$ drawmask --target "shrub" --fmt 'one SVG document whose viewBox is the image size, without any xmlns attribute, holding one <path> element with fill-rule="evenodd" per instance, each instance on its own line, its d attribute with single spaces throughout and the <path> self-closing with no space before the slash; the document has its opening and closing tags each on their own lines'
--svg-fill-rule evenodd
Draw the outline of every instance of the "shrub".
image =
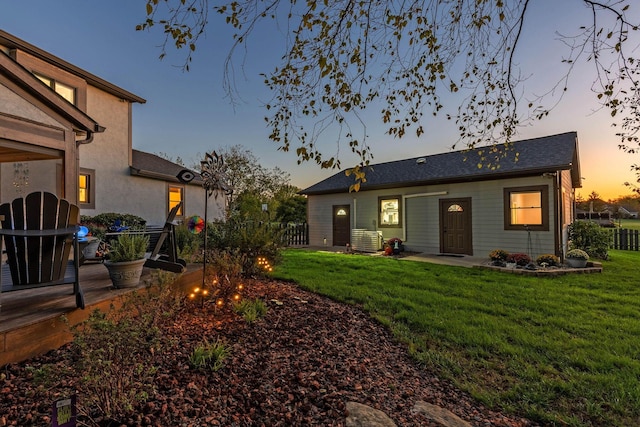
<svg viewBox="0 0 640 427">
<path fill-rule="evenodd" d="M 188 260 L 195 261 L 195 258 L 199 258 L 201 262 L 200 250 L 203 243 L 203 233 L 197 234 L 191 233 L 188 229 L 186 224 L 182 224 L 174 228 L 174 234 L 179 257 Z"/>
<path fill-rule="evenodd" d="M 206 277 L 207 288 L 209 297 L 215 299 L 218 304 L 230 303 L 239 299 L 241 289 L 243 286 L 241 282 L 244 260 L 244 255 L 238 250 L 225 250 L 213 249 L 207 251 L 207 265 L 205 273 Z"/>
<path fill-rule="evenodd" d="M 514 263 L 519 266 L 525 266 L 532 262 L 530 256 L 524 253 L 513 253 L 508 255 L 506 261 Z"/>
<path fill-rule="evenodd" d="M 608 250 L 611 240 L 611 236 L 608 230 L 602 228 L 596 223 L 592 221 L 574 221 L 569 227 L 570 249 L 580 249 L 586 252 L 593 257 L 603 259 L 608 259 Z"/>
<path fill-rule="evenodd" d="M 548 266 L 556 266 L 560 265 L 560 258 L 553 254 L 544 254 L 539 256 L 536 260 L 537 265 L 541 265 L 545 264 Z"/>
<path fill-rule="evenodd" d="M 280 250 L 282 246 L 282 240 L 283 230 L 267 223 L 253 222 L 243 222 L 236 216 L 223 223 L 214 223 L 207 227 L 208 249 L 215 249 L 219 251 L 234 251 L 241 255 L 242 261 L 242 274 L 249 276 L 261 275 L 265 272 L 258 267 L 257 261 L 259 257 L 267 257 L 274 265 L 280 258 Z"/>
<path fill-rule="evenodd" d="M 80 215 L 80 223 L 88 228 L 91 235 L 105 241 L 105 235 L 109 227 L 113 225 L 118 220 L 127 226 L 132 230 L 143 230 L 146 225 L 146 220 L 138 216 L 130 214 L 110 213 L 102 213 L 93 217 L 85 215 Z"/>
<path fill-rule="evenodd" d="M 491 251 L 489 255 L 489 258 L 493 261 L 506 261 L 506 260 L 509 255 L 510 254 L 506 251 L 501 249 L 496 249 L 492 251 Z"/>
<path fill-rule="evenodd" d="M 160 276 L 155 285 L 147 288 L 147 292 L 133 292 L 126 295 L 120 308 L 113 307 L 106 313 L 96 310 L 92 312 L 87 320 L 70 327 L 73 334 L 72 347 L 75 353 L 74 367 L 81 376 L 81 386 L 84 396 L 83 403 L 84 411 L 93 415 L 99 414 L 108 418 L 115 416 L 123 418 L 130 414 L 136 401 L 143 401 L 153 393 L 154 378 L 157 370 L 148 354 L 160 351 L 163 347 L 161 330 L 164 323 L 169 322 L 182 305 L 184 298 L 171 286 L 174 281 Z"/>
</svg>

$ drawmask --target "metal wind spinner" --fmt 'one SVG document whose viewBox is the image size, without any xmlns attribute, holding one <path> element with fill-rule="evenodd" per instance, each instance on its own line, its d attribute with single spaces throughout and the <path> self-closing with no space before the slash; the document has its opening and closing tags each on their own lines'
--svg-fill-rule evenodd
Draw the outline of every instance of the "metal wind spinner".
<svg viewBox="0 0 640 427">
<path fill-rule="evenodd" d="M 226 196 L 234 192 L 228 183 L 228 178 L 226 174 L 226 167 L 222 156 L 213 151 L 212 153 L 205 153 L 205 159 L 199 163 L 201 163 L 201 171 L 200 173 L 203 180 L 203 186 L 205 189 L 209 198 L 214 193 L 214 190 L 222 190 Z M 218 197 L 216 192 L 214 198 Z"/>
</svg>

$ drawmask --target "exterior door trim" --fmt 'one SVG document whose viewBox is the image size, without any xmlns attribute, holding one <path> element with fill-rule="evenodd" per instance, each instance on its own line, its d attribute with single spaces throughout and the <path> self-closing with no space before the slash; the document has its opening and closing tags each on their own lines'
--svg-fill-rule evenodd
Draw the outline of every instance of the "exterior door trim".
<svg viewBox="0 0 640 427">
<path fill-rule="evenodd" d="M 441 253 L 448 253 L 466 255 L 473 255 L 472 228 L 472 199 L 469 197 L 463 198 L 439 199 L 440 215 L 440 249 Z M 447 223 L 448 208 L 453 205 L 458 205 L 463 208 L 462 214 L 463 228 L 461 232 L 462 244 L 459 248 L 453 249 L 447 243 L 448 236 Z"/>
</svg>

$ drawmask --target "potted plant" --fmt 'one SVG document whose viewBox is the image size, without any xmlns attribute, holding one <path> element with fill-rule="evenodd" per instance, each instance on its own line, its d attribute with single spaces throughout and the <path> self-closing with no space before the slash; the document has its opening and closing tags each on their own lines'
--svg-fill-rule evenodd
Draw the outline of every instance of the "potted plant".
<svg viewBox="0 0 640 427">
<path fill-rule="evenodd" d="M 568 251 L 566 255 L 566 261 L 569 266 L 575 268 L 582 268 L 586 267 L 589 256 L 586 252 L 580 249 L 573 249 Z"/>
<path fill-rule="evenodd" d="M 401 251 L 404 251 L 404 247 L 403 243 L 401 239 L 396 237 L 393 237 L 386 242 L 388 247 L 390 247 L 394 255 L 398 255 Z"/>
<path fill-rule="evenodd" d="M 112 241 L 104 264 L 107 268 L 114 287 L 117 288 L 138 286 L 145 261 L 145 255 L 149 242 L 149 236 L 143 234 L 126 232 L 118 235 L 117 239 Z"/>
<path fill-rule="evenodd" d="M 492 251 L 491 251 L 489 255 L 490 260 L 492 261 L 492 265 L 496 266 L 500 266 L 502 267 L 506 266 L 506 261 L 509 255 L 510 254 L 506 251 L 501 249 L 496 249 Z"/>
</svg>

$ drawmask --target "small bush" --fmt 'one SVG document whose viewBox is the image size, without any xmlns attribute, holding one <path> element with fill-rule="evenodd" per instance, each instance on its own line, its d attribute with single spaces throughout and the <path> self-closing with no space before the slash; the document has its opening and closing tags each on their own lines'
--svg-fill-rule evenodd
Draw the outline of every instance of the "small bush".
<svg viewBox="0 0 640 427">
<path fill-rule="evenodd" d="M 506 261 L 509 254 L 507 251 L 500 249 L 496 249 L 491 252 L 490 251 L 489 258 L 493 261 Z"/>
<path fill-rule="evenodd" d="M 189 358 L 189 363 L 192 368 L 197 369 L 208 369 L 216 372 L 224 366 L 224 362 L 228 355 L 229 351 L 226 345 L 219 341 L 212 343 L 205 339 L 205 341 L 194 349 Z"/>
<path fill-rule="evenodd" d="M 258 267 L 257 260 L 261 257 L 267 257 L 274 265 L 280 260 L 280 249 L 282 245 L 283 230 L 267 223 L 243 221 L 236 217 L 232 217 L 227 222 L 210 224 L 207 228 L 209 248 L 221 251 L 236 251 L 242 255 L 242 274 L 248 276 L 259 276 L 265 273 Z"/>
<path fill-rule="evenodd" d="M 513 253 L 508 255 L 506 261 L 509 262 L 514 263 L 519 266 L 526 266 L 531 263 L 531 259 L 530 256 L 524 253 Z"/>
<path fill-rule="evenodd" d="M 120 308 L 111 307 L 107 314 L 98 310 L 92 312 L 87 320 L 70 327 L 73 334 L 72 348 L 75 355 L 74 367 L 81 376 L 80 386 L 85 396 L 83 400 L 83 411 L 111 418 L 115 416 L 124 417 L 130 414 L 136 401 L 143 401 L 154 392 L 154 379 L 158 369 L 148 355 L 161 351 L 163 347 L 162 326 L 171 319 L 183 304 L 183 299 L 172 286 L 173 281 L 168 278 L 156 281 L 157 285 L 149 286 L 146 292 L 132 292 L 125 297 Z"/>
<path fill-rule="evenodd" d="M 544 254 L 539 256 L 536 260 L 537 265 L 541 265 L 545 264 L 548 266 L 556 266 L 560 265 L 560 259 L 556 255 L 550 254 Z"/>
<path fill-rule="evenodd" d="M 590 256 L 601 259 L 608 259 L 608 250 L 611 240 L 611 236 L 608 230 L 601 227 L 596 223 L 592 221 L 574 221 L 569 227 L 570 249 L 580 249 L 588 253 Z"/>
<path fill-rule="evenodd" d="M 199 258 L 200 263 L 202 260 L 200 250 L 203 243 L 203 233 L 197 234 L 191 233 L 188 229 L 186 224 L 182 224 L 174 228 L 174 233 L 179 257 L 187 260 L 194 261 Z"/>
<path fill-rule="evenodd" d="M 259 299 L 253 300 L 243 300 L 239 302 L 234 304 L 234 309 L 238 314 L 242 315 L 245 320 L 249 323 L 253 323 L 259 318 L 263 317 L 267 311 L 267 307 L 263 301 Z"/>
<path fill-rule="evenodd" d="M 130 214 L 110 213 L 102 213 L 93 217 L 86 215 L 80 215 L 80 221 L 81 225 L 85 225 L 88 229 L 91 235 L 105 241 L 105 235 L 109 227 L 113 225 L 118 220 L 125 225 L 131 230 L 143 230 L 146 225 L 146 220 L 138 216 Z"/>
</svg>

